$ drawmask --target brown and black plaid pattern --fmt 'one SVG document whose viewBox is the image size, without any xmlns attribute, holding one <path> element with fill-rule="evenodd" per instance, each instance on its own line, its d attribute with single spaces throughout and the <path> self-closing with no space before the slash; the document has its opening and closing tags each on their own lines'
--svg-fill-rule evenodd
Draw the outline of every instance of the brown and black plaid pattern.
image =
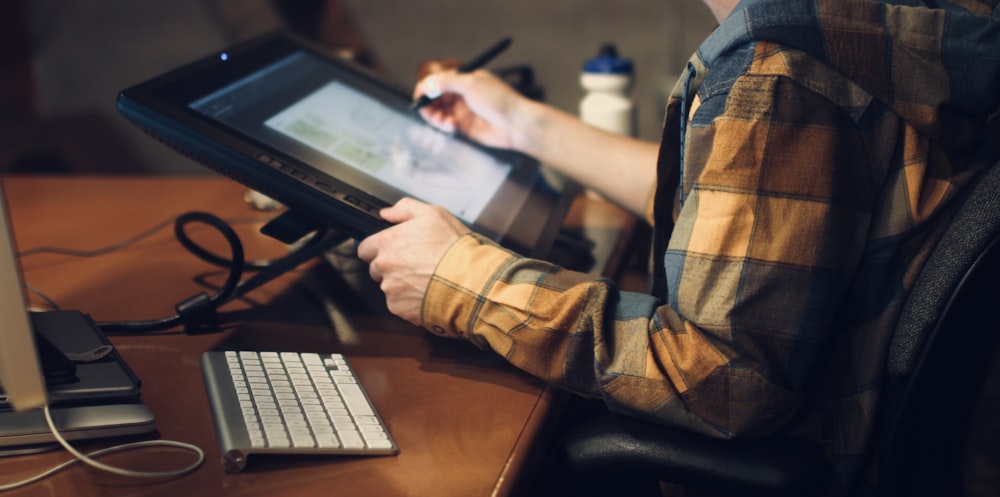
<svg viewBox="0 0 1000 497">
<path fill-rule="evenodd" d="M 963 169 L 981 136 L 986 117 L 997 110 L 1000 84 L 1000 35 L 996 19 L 970 15 L 961 9 L 939 10 L 891 5 L 869 0 L 746 0 L 699 50 L 670 101 L 658 169 L 661 183 L 651 217 L 656 224 L 657 285 L 651 296 L 618 292 L 610 282 L 516 256 L 473 234 L 462 239 L 446 253 L 424 299 L 424 323 L 432 332 L 469 339 L 506 357 L 511 363 L 554 384 L 605 400 L 611 409 L 725 438 L 792 430 L 826 442 L 845 482 L 857 477 L 876 405 L 888 341 L 907 291 L 949 217 L 951 201 L 977 173 Z M 960 43 L 953 41 L 969 31 L 975 39 Z"/>
</svg>

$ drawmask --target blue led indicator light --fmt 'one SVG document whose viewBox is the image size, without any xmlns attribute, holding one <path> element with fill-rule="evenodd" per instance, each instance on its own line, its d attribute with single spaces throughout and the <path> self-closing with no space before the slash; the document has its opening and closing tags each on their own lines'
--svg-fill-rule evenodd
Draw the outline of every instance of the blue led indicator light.
<svg viewBox="0 0 1000 497">
<path fill-rule="evenodd" d="M 223 61 L 227 61 L 229 57 L 228 53 L 226 52 L 222 52 L 220 55 L 220 59 Z"/>
</svg>

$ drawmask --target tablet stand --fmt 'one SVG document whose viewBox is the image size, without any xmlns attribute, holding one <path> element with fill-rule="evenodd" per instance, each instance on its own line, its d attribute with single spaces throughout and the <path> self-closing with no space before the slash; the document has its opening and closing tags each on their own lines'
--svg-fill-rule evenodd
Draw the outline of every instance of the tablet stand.
<svg viewBox="0 0 1000 497">
<path fill-rule="evenodd" d="M 213 302 L 211 298 L 203 292 L 181 302 L 176 307 L 181 323 L 188 334 L 198 334 L 218 331 L 218 320 L 217 309 L 226 302 L 238 298 L 315 257 L 319 256 L 345 241 L 348 236 L 321 225 L 311 218 L 290 209 L 272 219 L 261 228 L 262 233 L 289 245 L 294 245 L 311 233 L 316 233 L 301 243 L 301 245 L 284 257 L 277 259 L 260 268 L 255 275 L 239 282 L 229 295 L 221 302 Z"/>
<path fill-rule="evenodd" d="M 274 238 L 287 244 L 291 245 L 303 238 L 308 234 L 314 232 L 322 231 L 325 227 L 310 217 L 292 209 L 288 209 L 265 224 L 261 229 L 261 233 Z"/>
<path fill-rule="evenodd" d="M 253 276 L 240 283 L 231 298 L 237 298 L 307 261 L 313 257 L 317 257 L 347 240 L 347 236 L 328 228 L 317 230 L 315 236 L 298 249 L 286 256 L 273 262 Z M 302 232 L 300 236 L 290 241 L 278 237 L 264 231 L 269 226 L 275 222 L 284 223 L 279 219 L 286 215 L 282 214 L 263 227 L 261 231 L 282 241 L 291 244 L 296 242 L 310 232 L 308 231 Z M 283 235 L 290 232 L 285 229 L 292 229 L 287 226 L 282 227 L 271 227 L 278 229 L 278 233 Z"/>
</svg>

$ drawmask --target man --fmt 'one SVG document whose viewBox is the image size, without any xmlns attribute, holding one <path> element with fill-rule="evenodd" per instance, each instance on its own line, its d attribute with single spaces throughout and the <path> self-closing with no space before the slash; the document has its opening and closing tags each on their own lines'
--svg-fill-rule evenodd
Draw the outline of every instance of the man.
<svg viewBox="0 0 1000 497">
<path fill-rule="evenodd" d="M 654 226 L 654 284 L 649 295 L 621 292 L 610 282 L 511 254 L 473 233 L 443 209 L 406 199 L 381 213 L 394 226 L 363 241 L 357 248 L 394 313 L 437 334 L 466 339 L 501 354 L 516 366 L 560 387 L 601 399 L 613 410 L 723 438 L 762 436 L 787 430 L 825 443 L 841 478 L 835 492 L 844 493 L 858 478 L 877 400 L 888 339 L 908 290 L 956 204 L 954 199 L 979 173 L 966 167 L 984 139 L 986 120 L 998 110 L 1000 79 L 998 0 L 937 2 L 854 0 L 704 0 L 720 23 L 689 63 L 667 107 L 663 138 L 659 146 L 601 132 L 558 110 L 520 97 L 487 72 L 434 74 L 418 84 L 417 93 L 449 96 L 422 111 L 429 123 L 487 144 L 527 152 L 647 220 Z"/>
</svg>

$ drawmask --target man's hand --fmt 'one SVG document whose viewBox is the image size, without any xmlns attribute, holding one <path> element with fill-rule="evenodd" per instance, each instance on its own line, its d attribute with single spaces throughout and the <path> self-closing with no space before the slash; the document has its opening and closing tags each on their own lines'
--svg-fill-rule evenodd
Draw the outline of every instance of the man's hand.
<svg viewBox="0 0 1000 497">
<path fill-rule="evenodd" d="M 379 284 L 386 297 L 387 307 L 394 314 L 416 325 L 422 325 L 421 315 L 423 300 L 431 278 L 438 263 L 448 248 L 463 235 L 469 232 L 468 228 L 443 207 L 430 205 L 405 197 L 395 205 L 381 211 L 379 216 L 395 225 L 364 239 L 358 246 L 358 257 L 368 263 L 371 278 Z"/>
<path fill-rule="evenodd" d="M 479 70 L 469 73 L 459 73 L 454 70 L 442 70 L 430 74 L 419 81 L 414 90 L 414 98 L 425 95 L 437 98 L 419 110 L 420 114 L 428 123 L 447 133 L 458 133 L 490 147 L 520 150 L 525 136 L 524 121 L 531 121 L 532 115 L 526 111 L 531 102 L 493 74 L 485 70 Z"/>
</svg>

